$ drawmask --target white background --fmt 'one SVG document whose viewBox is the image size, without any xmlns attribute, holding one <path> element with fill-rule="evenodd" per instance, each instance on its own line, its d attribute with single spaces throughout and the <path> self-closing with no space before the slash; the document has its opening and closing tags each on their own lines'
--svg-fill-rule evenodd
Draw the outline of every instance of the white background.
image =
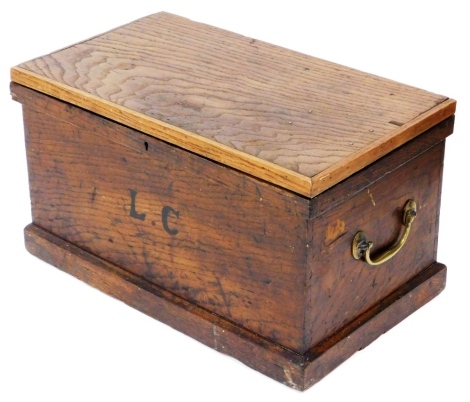
<svg viewBox="0 0 470 402">
<path fill-rule="evenodd" d="M 470 32 L 463 1 L 308 1 L 153 1 L 29 1 L 1 2 L 0 9 L 0 100 L 1 104 L 0 185 L 0 401 L 139 401 L 230 400 L 283 401 L 288 400 L 347 401 L 470 401 L 469 368 L 468 293 L 470 284 L 469 255 L 469 208 L 468 197 L 470 106 L 469 64 Z M 448 284 L 444 293 L 346 362 L 314 387 L 303 393 L 292 390 L 130 308 L 31 256 L 24 250 L 22 229 L 31 220 L 20 104 L 12 101 L 9 94 L 9 67 L 82 40 L 149 14 L 163 10 L 207 23 L 448 96 L 458 100 L 455 134 L 447 140 L 438 260 L 448 265 Z"/>
</svg>

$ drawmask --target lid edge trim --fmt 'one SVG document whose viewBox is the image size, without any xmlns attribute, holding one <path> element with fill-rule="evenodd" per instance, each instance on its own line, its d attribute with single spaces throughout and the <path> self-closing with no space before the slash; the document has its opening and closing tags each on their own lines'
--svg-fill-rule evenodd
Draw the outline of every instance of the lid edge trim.
<svg viewBox="0 0 470 402">
<path fill-rule="evenodd" d="M 455 113 L 456 107 L 456 100 L 448 98 L 442 102 L 422 113 L 390 133 L 352 154 L 343 160 L 329 167 L 319 174 L 312 177 L 312 186 L 310 196 L 312 198 L 372 163 L 441 122 Z"/>
<path fill-rule="evenodd" d="M 17 83 L 75 105 L 182 148 L 306 197 L 312 198 L 328 189 L 412 139 L 455 113 L 456 101 L 452 99 L 447 99 L 399 127 L 394 131 L 352 154 L 343 160 L 329 167 L 319 174 L 309 177 L 257 157 L 246 153 L 143 114 L 56 81 L 18 66 L 11 68 L 11 80 Z"/>
<path fill-rule="evenodd" d="M 311 178 L 259 158 L 240 151 L 159 120 L 129 109 L 78 89 L 65 85 L 21 67 L 18 66 L 11 68 L 11 80 L 17 83 L 75 105 L 170 143 L 233 168 L 289 190 L 309 198 L 311 187 Z"/>
</svg>

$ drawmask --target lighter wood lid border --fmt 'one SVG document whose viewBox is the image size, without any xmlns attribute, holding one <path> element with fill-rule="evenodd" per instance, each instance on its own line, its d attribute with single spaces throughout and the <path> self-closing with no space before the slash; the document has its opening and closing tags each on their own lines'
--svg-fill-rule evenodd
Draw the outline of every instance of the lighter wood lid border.
<svg viewBox="0 0 470 402">
<path fill-rule="evenodd" d="M 177 118 L 174 125 L 140 111 L 138 107 L 124 106 L 97 92 L 83 90 L 77 85 L 72 85 L 55 71 L 51 71 L 45 59 L 52 56 L 60 58 L 64 51 L 68 57 L 74 56 L 72 47 L 31 61 L 11 69 L 12 81 L 70 103 L 198 154 L 266 181 L 307 197 L 314 197 L 447 118 L 455 113 L 456 101 L 388 80 L 374 76 L 262 42 L 255 43 L 266 52 L 270 52 L 281 61 L 288 59 L 288 63 L 310 64 L 320 71 L 303 83 L 303 93 L 298 93 L 306 108 L 308 104 L 305 99 L 318 91 L 319 106 L 325 114 L 333 107 L 328 104 L 328 90 L 318 88 L 319 82 L 329 78 L 330 70 L 339 71 L 347 75 L 350 80 L 357 79 L 358 84 L 365 83 L 369 96 L 373 99 L 383 88 L 402 91 L 401 97 L 416 109 L 408 114 L 413 117 L 394 125 L 392 121 L 374 122 L 379 127 L 376 134 L 366 138 L 361 144 L 350 149 L 344 146 L 351 131 L 347 126 L 350 116 L 346 113 L 337 115 L 338 125 L 333 127 L 325 123 L 323 115 L 312 121 L 311 131 L 320 127 L 327 136 L 317 139 L 315 135 L 307 138 L 299 128 L 291 129 L 293 139 L 301 138 L 290 147 L 288 156 L 281 158 L 272 151 L 273 146 L 254 132 L 252 123 L 247 124 L 246 132 L 241 132 L 246 140 L 238 149 L 228 138 L 213 136 L 209 128 L 205 134 L 203 118 L 199 127 L 203 130 L 189 130 L 181 127 Z M 146 21 L 162 20 L 166 24 L 174 24 L 190 33 L 194 30 L 205 38 L 213 34 L 217 40 L 228 40 L 235 43 L 238 51 L 248 49 L 252 42 L 239 35 L 165 13 L 159 13 L 134 22 L 110 32 L 131 28 L 135 31 L 141 31 Z M 273 94 L 273 98 L 265 100 L 269 109 L 253 112 L 259 128 L 271 124 L 272 110 L 290 110 L 304 125 L 310 121 L 295 109 L 297 103 L 293 95 L 286 95 L 285 105 L 275 96 L 287 81 L 282 76 L 275 86 L 261 89 Z M 318 148 L 318 156 L 314 152 L 303 158 L 304 166 L 300 168 L 295 159 L 296 148 L 301 153 L 307 140 L 313 152 Z M 363 102 L 364 94 L 336 93 L 332 94 L 336 102 L 353 99 Z M 374 112 L 376 116 L 392 112 L 400 113 L 396 102 L 382 105 Z M 244 90 L 248 100 L 260 95 L 259 83 L 251 83 Z M 368 107 L 358 103 L 362 120 L 367 119 Z M 231 50 L 209 49 L 207 57 L 223 53 Z M 282 126 L 279 131 L 283 137 L 289 139 L 289 127 Z M 240 68 L 244 73 L 254 67 L 250 64 L 240 62 Z M 83 79 L 92 79 L 78 68 L 73 73 Z M 338 138 L 338 152 L 330 151 L 336 137 Z M 82 43 L 87 44 L 107 35 L 103 34 Z M 177 116 L 176 109 L 164 104 L 167 110 Z M 216 90 L 208 89 L 208 97 L 217 96 Z M 275 147 L 282 150 L 284 142 L 277 140 Z M 258 142 L 262 145 L 252 151 L 250 144 Z M 361 126 L 357 133 L 357 139 L 366 128 Z M 278 72 L 274 71 L 271 79 L 276 80 Z M 230 121 L 220 118 L 222 126 Z M 209 111 L 218 111 L 218 104 Z M 244 75 L 240 85 L 247 82 Z M 328 152 L 336 155 L 325 158 Z M 243 124 L 243 114 L 238 121 Z M 227 68 L 235 68 L 232 62 Z M 207 72 L 203 72 L 204 77 L 208 77 Z M 235 119 L 231 115 L 230 124 Z M 233 109 L 239 114 L 242 110 Z M 287 118 L 281 115 L 280 120 Z"/>
</svg>

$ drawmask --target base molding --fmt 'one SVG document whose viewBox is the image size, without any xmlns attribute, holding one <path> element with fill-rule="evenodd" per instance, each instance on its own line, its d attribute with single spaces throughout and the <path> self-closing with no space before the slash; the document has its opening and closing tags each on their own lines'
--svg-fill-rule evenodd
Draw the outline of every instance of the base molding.
<svg viewBox="0 0 470 402">
<path fill-rule="evenodd" d="M 218 351 L 234 357 L 250 367 L 286 385 L 299 390 L 305 390 L 320 380 L 357 351 L 367 346 L 376 339 L 436 296 L 444 289 L 446 278 L 446 266 L 439 263 L 434 263 L 323 342 L 316 346 L 303 356 L 291 351 L 179 297 L 144 279 L 79 248 L 34 224 L 30 224 L 25 229 L 25 245 L 30 253 L 92 286 Z"/>
</svg>

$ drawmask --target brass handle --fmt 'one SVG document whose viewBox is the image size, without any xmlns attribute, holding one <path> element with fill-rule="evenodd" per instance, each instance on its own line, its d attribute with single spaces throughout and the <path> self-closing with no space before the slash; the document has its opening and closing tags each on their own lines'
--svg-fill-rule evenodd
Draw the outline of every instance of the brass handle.
<svg viewBox="0 0 470 402">
<path fill-rule="evenodd" d="M 403 223 L 405 229 L 403 234 L 400 239 L 395 242 L 390 248 L 374 258 L 374 260 L 371 259 L 370 252 L 373 246 L 373 242 L 367 241 L 365 233 L 362 231 L 357 232 L 353 240 L 352 247 L 352 254 L 355 259 L 359 259 L 364 256 L 366 262 L 371 265 L 379 265 L 389 260 L 397 254 L 399 250 L 403 247 L 410 233 L 411 225 L 417 214 L 417 206 L 415 200 L 408 200 L 404 208 Z"/>
</svg>

